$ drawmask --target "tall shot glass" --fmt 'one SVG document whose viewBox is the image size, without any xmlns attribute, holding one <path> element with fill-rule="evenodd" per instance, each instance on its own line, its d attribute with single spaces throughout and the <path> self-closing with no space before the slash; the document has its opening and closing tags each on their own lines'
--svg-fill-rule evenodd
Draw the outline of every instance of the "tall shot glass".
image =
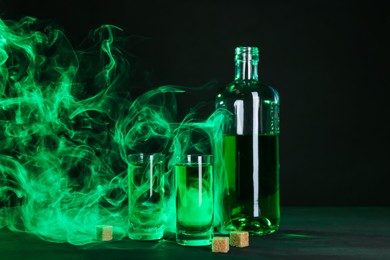
<svg viewBox="0 0 390 260">
<path fill-rule="evenodd" d="M 130 239 L 137 240 L 157 240 L 162 238 L 164 234 L 164 222 L 165 218 L 164 211 L 164 154 L 146 154 L 140 153 L 129 155 L 129 167 L 128 171 L 129 183 L 129 226 L 128 235 Z"/>
<path fill-rule="evenodd" d="M 213 236 L 213 213 L 214 209 L 213 194 L 213 168 L 212 155 L 186 155 L 179 158 L 178 162 L 175 167 L 177 192 L 176 201 L 176 222 L 177 226 L 176 235 L 176 240 L 178 244 L 188 246 L 203 246 L 211 244 Z"/>
</svg>

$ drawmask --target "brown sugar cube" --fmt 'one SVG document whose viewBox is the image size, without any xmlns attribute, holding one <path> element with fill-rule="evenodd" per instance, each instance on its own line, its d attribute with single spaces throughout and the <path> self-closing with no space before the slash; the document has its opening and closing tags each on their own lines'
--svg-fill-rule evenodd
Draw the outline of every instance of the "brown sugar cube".
<svg viewBox="0 0 390 260">
<path fill-rule="evenodd" d="M 249 246 L 249 233 L 246 231 L 233 231 L 231 232 L 230 233 L 230 245 L 236 247 L 240 247 L 240 248 Z"/>
<path fill-rule="evenodd" d="M 229 237 L 214 237 L 212 241 L 212 252 L 221 253 L 227 253 L 229 250 Z"/>
<path fill-rule="evenodd" d="M 96 230 L 97 240 L 102 241 L 109 241 L 113 239 L 113 227 L 108 225 L 98 225 L 96 228 Z"/>
</svg>

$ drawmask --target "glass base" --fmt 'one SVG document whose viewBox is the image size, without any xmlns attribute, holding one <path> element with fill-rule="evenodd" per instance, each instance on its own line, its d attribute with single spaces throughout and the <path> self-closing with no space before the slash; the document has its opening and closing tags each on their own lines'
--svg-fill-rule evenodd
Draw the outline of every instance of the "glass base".
<svg viewBox="0 0 390 260">
<path fill-rule="evenodd" d="M 279 221 L 271 221 L 266 218 L 263 217 L 259 218 L 244 218 L 240 217 L 242 218 L 236 218 L 234 219 L 225 226 L 227 230 L 240 230 L 247 231 L 251 234 L 253 235 L 257 235 L 261 236 L 270 234 L 274 233 L 279 229 L 279 225 L 277 224 L 272 224 Z"/>
<path fill-rule="evenodd" d="M 178 230 L 176 236 L 176 241 L 179 245 L 188 246 L 206 246 L 211 245 L 213 236 L 213 230 L 212 228 L 206 232 L 198 233 L 200 232 L 192 232 L 188 231 Z"/>
<path fill-rule="evenodd" d="M 151 228 L 147 229 L 143 228 L 132 228 L 128 233 L 129 238 L 133 240 L 140 240 L 145 241 L 154 240 L 158 240 L 164 237 L 164 228 L 162 227 L 159 228 Z"/>
</svg>

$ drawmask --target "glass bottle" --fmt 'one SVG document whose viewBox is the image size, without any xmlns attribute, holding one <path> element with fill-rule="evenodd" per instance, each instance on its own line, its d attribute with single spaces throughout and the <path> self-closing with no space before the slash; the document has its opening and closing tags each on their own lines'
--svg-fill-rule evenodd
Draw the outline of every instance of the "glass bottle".
<svg viewBox="0 0 390 260">
<path fill-rule="evenodd" d="M 216 108 L 223 108 L 227 110 L 226 114 L 229 124 L 225 127 L 223 145 L 223 163 L 225 171 L 224 188 L 224 209 L 228 216 L 224 221 L 224 230 L 246 230 L 252 234 L 263 235 L 272 233 L 278 230 L 280 219 L 279 184 L 279 96 L 275 89 L 260 82 L 258 78 L 258 69 L 259 53 L 257 47 L 238 47 L 235 51 L 235 80 L 216 97 Z"/>
</svg>

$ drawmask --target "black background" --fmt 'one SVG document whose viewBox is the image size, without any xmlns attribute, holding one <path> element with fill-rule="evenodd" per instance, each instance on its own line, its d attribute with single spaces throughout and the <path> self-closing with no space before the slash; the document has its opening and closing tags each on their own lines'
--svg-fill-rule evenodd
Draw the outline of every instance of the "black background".
<svg viewBox="0 0 390 260">
<path fill-rule="evenodd" d="M 62 27 L 77 49 L 89 32 L 103 24 L 113 24 L 124 29 L 123 35 L 136 36 L 134 43 L 128 45 L 128 50 L 140 63 L 140 77 L 146 89 L 165 84 L 174 84 L 186 86 L 201 86 L 213 80 L 217 85 L 206 92 L 194 93 L 192 98 L 179 102 L 181 113 L 185 114 L 189 108 L 202 101 L 206 106 L 200 111 L 206 116 L 213 111 L 213 102 L 216 91 L 232 80 L 234 71 L 233 55 L 235 46 L 259 46 L 261 55 L 260 76 L 262 81 L 275 87 L 281 96 L 281 190 L 282 206 L 373 206 L 390 205 L 389 132 L 388 74 L 390 17 L 387 9 L 376 1 L 366 1 L 358 4 L 353 1 L 201 1 L 72 1 L 31 1 L 10 0 L 1 2 L 0 14 L 2 19 L 19 19 L 26 15 L 52 21 Z"/>
</svg>

